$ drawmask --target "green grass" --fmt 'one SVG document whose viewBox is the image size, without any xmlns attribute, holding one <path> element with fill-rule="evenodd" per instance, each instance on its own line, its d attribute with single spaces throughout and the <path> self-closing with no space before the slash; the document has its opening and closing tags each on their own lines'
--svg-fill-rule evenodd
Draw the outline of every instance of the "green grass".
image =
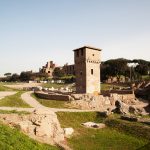
<svg viewBox="0 0 150 150">
<path fill-rule="evenodd" d="M 7 84 L 5 83 L 0 83 L 0 91 L 12 91 L 12 89 L 4 86 L 4 84 Z"/>
<path fill-rule="evenodd" d="M 132 122 L 124 120 L 119 119 L 107 118 L 105 121 L 106 124 L 110 127 L 119 131 L 122 131 L 127 134 L 130 134 L 136 137 L 140 137 L 150 140 L 150 129 L 149 125 L 146 125 L 142 123 L 138 122 Z"/>
<path fill-rule="evenodd" d="M 73 148 L 75 150 L 100 150 L 98 149 L 107 150 L 121 150 L 119 149 L 128 150 L 134 150 L 139 148 L 142 147 L 148 143 L 148 140 L 141 138 L 135 137 L 129 134 L 116 130 L 112 128 L 107 127 L 103 129 L 89 129 L 82 126 L 81 127 L 81 123 L 89 121 L 100 122 L 104 122 L 105 120 L 105 118 L 100 117 L 100 115 L 98 113 L 94 112 L 87 112 L 83 113 L 75 112 L 77 113 L 65 112 L 58 112 L 57 115 L 62 127 L 73 127 L 75 131 L 75 132 L 73 135 L 68 141 L 69 146 Z"/>
<path fill-rule="evenodd" d="M 17 129 L 13 129 L 7 126 L 0 123 L 0 149 L 3 150 L 58 150 L 58 148 L 57 147 L 44 144 L 39 143 L 25 135 L 18 130 Z"/>
<path fill-rule="evenodd" d="M 27 108 L 30 107 L 30 106 L 21 99 L 21 95 L 23 94 L 23 91 L 20 91 L 15 94 L 10 96 L 8 96 L 0 100 L 0 106 L 13 107 L 22 107 L 26 108 L 27 106 Z"/>
<path fill-rule="evenodd" d="M 39 103 L 47 107 L 56 108 L 70 108 L 69 106 L 68 104 L 67 106 L 68 102 L 60 100 L 50 100 L 38 98 L 35 94 L 31 94 L 32 97 L 36 99 Z"/>
<path fill-rule="evenodd" d="M 101 90 L 109 90 L 112 86 L 113 85 L 103 83 L 102 85 L 101 83 Z"/>
<path fill-rule="evenodd" d="M 148 75 L 143 75 L 142 78 L 143 80 L 147 80 L 148 81 L 149 80 L 150 82 L 150 76 Z"/>
<path fill-rule="evenodd" d="M 16 89 L 14 88 L 7 87 L 4 85 L 14 85 L 19 83 L 17 82 L 1 82 L 0 85 L 0 91 L 16 91 Z"/>
<path fill-rule="evenodd" d="M 101 90 L 103 91 L 110 90 L 110 88 L 113 89 L 111 88 L 118 89 L 128 86 L 125 84 L 126 85 L 121 84 L 123 85 L 118 85 L 112 84 L 102 83 L 101 86 Z"/>
<path fill-rule="evenodd" d="M 53 88 L 51 87 L 55 88 L 59 88 L 68 86 L 70 84 L 63 84 L 65 83 L 60 84 L 56 83 L 44 83 L 43 82 L 42 87 L 47 88 Z"/>
<path fill-rule="evenodd" d="M 12 111 L 4 110 L 0 110 L 0 114 L 17 114 L 21 115 L 22 114 L 30 114 L 30 113 L 25 111 L 21 111 L 11 110 Z"/>
</svg>

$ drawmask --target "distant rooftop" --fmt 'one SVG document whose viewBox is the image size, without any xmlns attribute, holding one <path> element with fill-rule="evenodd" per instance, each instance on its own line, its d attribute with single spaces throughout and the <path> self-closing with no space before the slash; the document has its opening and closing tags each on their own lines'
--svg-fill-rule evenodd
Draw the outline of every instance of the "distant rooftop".
<svg viewBox="0 0 150 150">
<path fill-rule="evenodd" d="M 95 50 L 101 51 L 102 49 L 90 46 L 85 45 L 85 46 L 72 50 L 75 51 L 83 48 L 87 48 Z"/>
</svg>

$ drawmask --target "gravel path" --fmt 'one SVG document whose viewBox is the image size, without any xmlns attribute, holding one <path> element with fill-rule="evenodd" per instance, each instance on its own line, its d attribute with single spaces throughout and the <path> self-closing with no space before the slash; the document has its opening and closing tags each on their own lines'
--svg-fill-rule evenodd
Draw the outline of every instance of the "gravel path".
<svg viewBox="0 0 150 150">
<path fill-rule="evenodd" d="M 18 84 L 5 85 L 3 86 L 15 89 L 20 89 L 32 87 L 40 86 L 42 84 L 40 83 L 16 83 Z"/>
<path fill-rule="evenodd" d="M 13 95 L 17 93 L 18 92 L 11 91 L 13 92 L 3 91 L 5 92 L 0 92 L 0 99 L 4 98 L 4 97 Z"/>
<path fill-rule="evenodd" d="M 33 92 L 26 92 L 22 94 L 21 97 L 23 100 L 24 101 L 32 107 L 35 108 L 45 108 L 45 106 L 41 105 L 38 101 L 34 99 L 31 95 Z"/>
</svg>

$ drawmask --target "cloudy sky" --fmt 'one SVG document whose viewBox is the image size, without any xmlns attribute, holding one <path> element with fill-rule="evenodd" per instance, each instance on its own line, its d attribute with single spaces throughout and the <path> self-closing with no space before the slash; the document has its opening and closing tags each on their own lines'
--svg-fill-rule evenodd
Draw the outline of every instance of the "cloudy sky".
<svg viewBox="0 0 150 150">
<path fill-rule="evenodd" d="M 84 45 L 89 45 L 103 49 L 102 54 L 102 61 L 115 58 L 139 59 L 138 58 L 150 60 L 150 0 L 0 0 L 0 76 L 7 72 L 15 73 L 19 73 L 24 70 L 31 70 L 38 71 L 38 68 L 45 64 L 47 61 L 52 60 L 58 65 L 62 65 L 68 61 L 71 65 L 73 62 L 73 54 L 72 50 Z"/>
</svg>

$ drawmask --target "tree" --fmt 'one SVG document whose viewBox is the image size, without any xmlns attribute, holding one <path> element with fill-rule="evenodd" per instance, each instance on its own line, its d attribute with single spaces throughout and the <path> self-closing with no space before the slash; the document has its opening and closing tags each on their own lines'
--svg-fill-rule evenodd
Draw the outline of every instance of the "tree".
<svg viewBox="0 0 150 150">
<path fill-rule="evenodd" d="M 48 74 L 44 73 L 39 73 L 35 76 L 41 80 L 47 80 L 48 78 Z"/>
<path fill-rule="evenodd" d="M 7 77 L 11 76 L 11 73 L 6 73 L 3 75 Z"/>
<path fill-rule="evenodd" d="M 138 64 L 135 69 L 135 71 L 139 73 L 141 75 L 148 75 L 148 72 L 150 68 L 150 62 L 148 61 L 147 61 L 140 59 L 136 59 L 132 61 L 137 63 L 138 63 Z"/>
<path fill-rule="evenodd" d="M 19 81 L 19 77 L 21 77 L 19 75 L 15 73 L 15 74 L 12 75 L 10 79 L 10 81 Z"/>
<path fill-rule="evenodd" d="M 64 69 L 62 69 L 58 67 L 57 66 L 54 70 L 53 75 L 55 77 L 63 77 L 65 74 L 63 70 Z"/>
<path fill-rule="evenodd" d="M 122 58 L 117 58 L 119 59 L 112 59 L 102 63 L 101 70 L 102 78 L 105 79 L 109 77 L 110 76 L 116 76 L 118 79 L 119 80 L 121 76 L 122 75 L 126 76 L 128 71 L 129 71 L 129 66 L 128 68 L 127 63 L 130 61 Z M 104 76 L 103 74 L 104 72 Z"/>
<path fill-rule="evenodd" d="M 32 74 L 32 72 L 30 71 L 26 72 L 21 72 L 20 76 L 20 80 L 23 81 L 27 81 L 31 80 Z"/>
</svg>

